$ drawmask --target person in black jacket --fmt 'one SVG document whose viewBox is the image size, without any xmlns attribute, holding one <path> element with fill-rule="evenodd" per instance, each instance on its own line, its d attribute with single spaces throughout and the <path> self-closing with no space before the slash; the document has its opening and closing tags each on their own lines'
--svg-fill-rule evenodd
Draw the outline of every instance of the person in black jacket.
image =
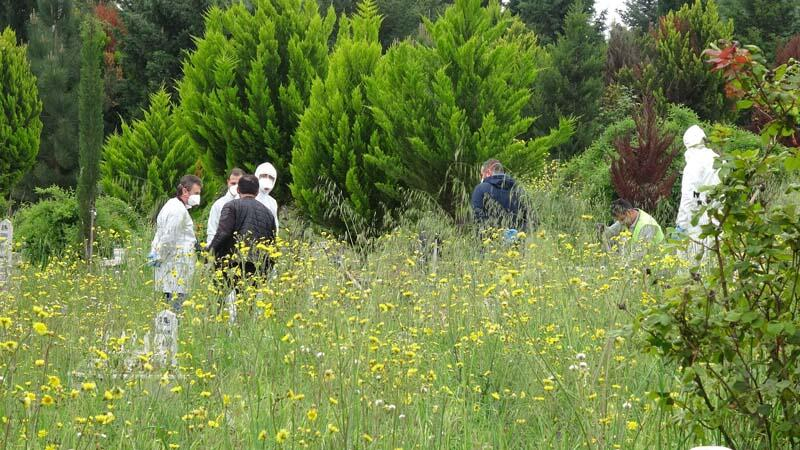
<svg viewBox="0 0 800 450">
<path fill-rule="evenodd" d="M 272 266 L 272 261 L 264 247 L 274 244 L 276 232 L 275 218 L 268 208 L 255 199 L 259 189 L 259 180 L 253 175 L 244 175 L 239 179 L 238 190 L 240 198 L 228 202 L 223 208 L 221 213 L 217 232 L 208 248 L 209 252 L 215 257 L 218 268 L 241 268 L 240 275 L 249 276 L 256 274 L 265 274 Z M 229 282 L 237 281 L 229 278 Z"/>
<path fill-rule="evenodd" d="M 497 159 L 490 159 L 481 166 L 481 183 L 476 186 L 471 197 L 471 203 L 476 223 L 482 228 L 490 227 L 511 229 L 519 231 L 528 230 L 528 213 L 527 208 L 523 201 L 524 191 L 511 176 L 505 174 L 502 164 Z"/>
</svg>

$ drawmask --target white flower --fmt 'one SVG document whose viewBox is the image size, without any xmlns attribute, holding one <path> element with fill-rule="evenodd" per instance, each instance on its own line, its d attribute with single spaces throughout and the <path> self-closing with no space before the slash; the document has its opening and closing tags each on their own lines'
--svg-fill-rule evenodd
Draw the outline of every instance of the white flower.
<svg viewBox="0 0 800 450">
<path fill-rule="evenodd" d="M 588 369 L 588 364 L 586 362 L 582 361 L 579 364 L 579 369 L 584 370 Z"/>
<path fill-rule="evenodd" d="M 623 403 L 622 408 L 625 409 L 630 409 L 632 408 L 632 404 L 629 402 L 627 401 Z"/>
<path fill-rule="evenodd" d="M 586 355 L 583 353 L 579 353 L 576 355 L 576 359 L 579 361 L 582 361 L 586 359 Z"/>
</svg>

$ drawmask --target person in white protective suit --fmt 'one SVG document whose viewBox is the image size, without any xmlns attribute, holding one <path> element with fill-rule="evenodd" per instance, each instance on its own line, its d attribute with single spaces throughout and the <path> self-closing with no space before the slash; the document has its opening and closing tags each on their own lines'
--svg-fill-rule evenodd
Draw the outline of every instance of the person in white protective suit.
<svg viewBox="0 0 800 450">
<path fill-rule="evenodd" d="M 711 243 L 709 237 L 704 241 L 700 239 L 701 227 L 709 223 L 709 216 L 705 214 L 698 218 L 697 223 L 693 224 L 693 218 L 707 202 L 708 188 L 719 184 L 720 180 L 718 170 L 714 168 L 714 162 L 719 155 L 714 152 L 705 145 L 706 135 L 699 126 L 693 125 L 685 133 L 683 138 L 686 149 L 684 156 L 686 163 L 683 173 L 681 188 L 681 198 L 676 223 L 676 231 L 687 234 L 691 240 L 688 250 L 687 257 L 693 258 L 704 252 L 704 248 L 709 247 Z"/>
<path fill-rule="evenodd" d="M 200 195 L 202 187 L 202 181 L 194 175 L 186 175 L 181 178 L 177 188 L 176 196 L 167 201 L 158 214 L 156 223 L 157 227 L 148 258 L 148 264 L 155 267 L 155 289 L 163 292 L 165 301 L 170 304 L 175 312 L 179 312 L 193 277 L 195 266 L 195 251 L 196 241 L 193 221 L 187 210 L 200 204 Z"/>
<path fill-rule="evenodd" d="M 270 194 L 274 187 L 277 179 L 277 172 L 274 166 L 270 163 L 263 163 L 257 167 L 254 174 L 259 180 L 259 193 L 255 198 L 270 210 L 275 220 L 275 230 L 277 235 L 278 227 L 278 205 L 276 200 Z"/>
<path fill-rule="evenodd" d="M 207 226 L 207 237 L 206 242 L 209 246 L 213 240 L 218 228 L 221 212 L 225 205 L 232 200 L 239 198 L 238 189 L 238 181 L 245 174 L 243 170 L 238 168 L 235 168 L 230 171 L 227 181 L 227 186 L 228 188 L 223 196 L 216 200 L 212 206 L 209 214 Z"/>
</svg>

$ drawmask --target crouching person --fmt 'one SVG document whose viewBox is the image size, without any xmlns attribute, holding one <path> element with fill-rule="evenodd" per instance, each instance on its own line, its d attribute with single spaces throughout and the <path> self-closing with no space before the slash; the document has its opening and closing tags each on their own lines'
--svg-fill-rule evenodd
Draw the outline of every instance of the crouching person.
<svg viewBox="0 0 800 450">
<path fill-rule="evenodd" d="M 602 234 L 605 250 L 610 251 L 615 245 L 625 254 L 636 259 L 640 259 L 645 255 L 648 248 L 663 242 L 665 237 L 662 229 L 655 219 L 643 210 L 634 208 L 631 203 L 623 199 L 616 199 L 611 206 L 611 212 L 616 221 L 610 228 L 600 224 L 598 229 Z M 626 239 L 622 239 L 622 231 L 630 232 L 630 236 Z"/>
<path fill-rule="evenodd" d="M 232 321 L 235 316 L 235 297 L 238 286 L 244 281 L 248 281 L 254 277 L 265 275 L 272 266 L 272 261 L 264 246 L 274 245 L 276 230 L 275 218 L 269 209 L 256 199 L 259 192 L 259 180 L 253 175 L 243 175 L 238 182 L 238 190 L 239 198 L 228 202 L 222 209 L 217 231 L 208 249 L 215 259 L 217 268 L 223 271 L 230 290 L 227 301 Z"/>
</svg>

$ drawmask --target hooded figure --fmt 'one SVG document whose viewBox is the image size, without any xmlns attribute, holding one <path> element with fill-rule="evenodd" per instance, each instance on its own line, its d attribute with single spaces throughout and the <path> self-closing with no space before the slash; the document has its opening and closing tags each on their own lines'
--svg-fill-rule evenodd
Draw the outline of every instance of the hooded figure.
<svg viewBox="0 0 800 450">
<path fill-rule="evenodd" d="M 177 313 L 181 307 L 194 273 L 195 259 L 195 247 L 196 241 L 193 221 L 187 209 L 200 204 L 200 194 L 203 182 L 197 177 L 190 174 L 182 177 L 177 187 L 177 192 L 176 196 L 167 201 L 158 214 L 156 223 L 157 227 L 148 258 L 148 264 L 155 267 L 155 289 L 163 293 L 167 301 Z"/>
<path fill-rule="evenodd" d="M 707 195 L 706 188 L 717 185 L 720 181 L 717 169 L 714 168 L 714 161 L 719 156 L 705 145 L 706 135 L 699 126 L 693 125 L 685 133 L 683 139 L 686 147 L 685 156 L 686 165 L 683 172 L 681 188 L 681 199 L 676 222 L 677 229 L 687 233 L 693 242 L 689 250 L 689 255 L 693 256 L 702 252 L 703 248 L 699 238 L 702 225 L 710 223 L 707 214 L 703 214 L 698 220 L 697 225 L 692 225 L 692 219 L 702 206 L 707 203 Z M 706 241 L 706 245 L 711 243 Z"/>
<path fill-rule="evenodd" d="M 487 226 L 511 229 L 521 231 L 527 229 L 527 210 L 521 198 L 524 194 L 522 189 L 513 178 L 505 173 L 501 163 L 496 160 L 488 160 L 481 168 L 481 183 L 476 186 L 471 197 L 471 203 L 476 223 L 483 227 Z"/>
<path fill-rule="evenodd" d="M 256 199 L 270 210 L 275 221 L 275 230 L 277 235 L 278 225 L 278 206 L 277 202 L 270 194 L 275 185 L 277 177 L 277 172 L 274 166 L 270 163 L 263 163 L 257 167 L 254 174 L 259 180 L 259 192 Z"/>
</svg>

